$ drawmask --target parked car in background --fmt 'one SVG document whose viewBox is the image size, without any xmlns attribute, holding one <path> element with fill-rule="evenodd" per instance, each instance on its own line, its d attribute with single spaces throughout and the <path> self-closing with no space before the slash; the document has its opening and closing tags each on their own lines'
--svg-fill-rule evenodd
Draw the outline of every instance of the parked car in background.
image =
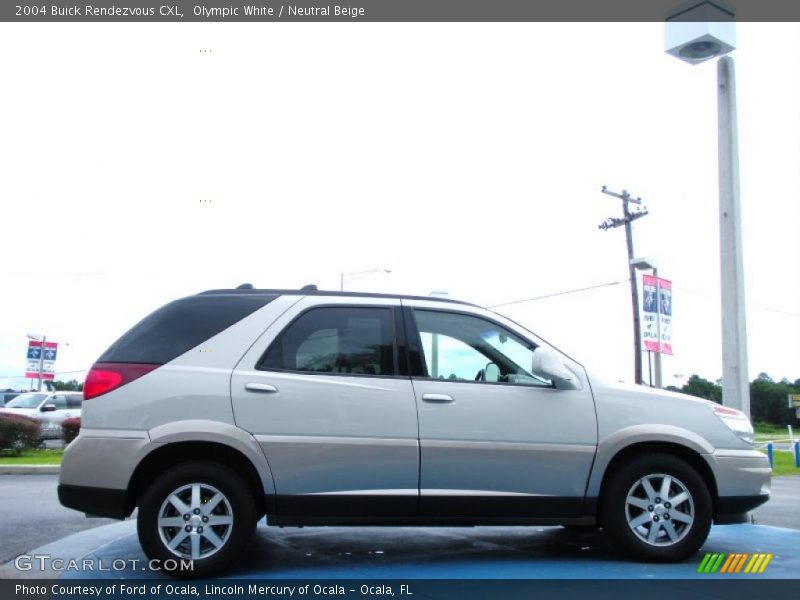
<svg viewBox="0 0 800 600">
<path fill-rule="evenodd" d="M 42 423 L 42 435 L 44 439 L 61 439 L 61 424 L 66 418 L 81 417 L 83 397 L 82 392 L 74 392 L 60 391 L 58 392 L 29 392 L 20 394 L 8 402 L 4 407 L 0 408 L 0 412 L 23 415 L 37 419 Z"/>
<path fill-rule="evenodd" d="M 269 526 L 348 525 L 552 525 L 602 527 L 614 547 L 645 561 L 685 560 L 703 546 L 712 524 L 747 522 L 747 512 L 769 499 L 771 469 L 767 458 L 753 447 L 753 428 L 744 413 L 705 400 L 651 388 L 608 382 L 515 322 L 487 309 L 446 299 L 305 290 L 245 289 L 209 291 L 170 303 L 136 325 L 102 355 L 86 377 L 83 430 L 64 451 L 58 491 L 62 505 L 96 515 L 125 519 L 138 506 L 138 535 L 144 551 L 151 559 L 193 559 L 193 570 L 170 574 L 197 577 L 212 575 L 234 564 L 247 546 L 258 519 L 266 515 Z"/>
<path fill-rule="evenodd" d="M 0 408 L 2 408 L 5 404 L 19 395 L 24 392 L 10 390 L 12 389 L 8 389 L 0 393 Z"/>
</svg>

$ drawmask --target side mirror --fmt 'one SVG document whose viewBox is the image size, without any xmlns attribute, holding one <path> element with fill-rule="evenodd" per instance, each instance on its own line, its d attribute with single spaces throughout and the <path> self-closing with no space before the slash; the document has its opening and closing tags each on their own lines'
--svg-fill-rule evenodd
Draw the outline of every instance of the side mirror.
<svg viewBox="0 0 800 600">
<path fill-rule="evenodd" d="M 541 376 L 554 382 L 557 388 L 573 390 L 581 389 L 580 379 L 569 369 L 560 355 L 552 349 L 543 347 L 537 347 L 533 353 L 532 364 L 532 370 L 534 374 Z"/>
<path fill-rule="evenodd" d="M 56 411 L 56 406 L 53 404 L 48 403 L 48 404 L 43 405 L 40 409 L 41 412 L 51 412 Z"/>
<path fill-rule="evenodd" d="M 484 372 L 484 382 L 499 382 L 501 374 L 499 367 L 495 363 L 491 362 L 486 365 Z"/>
</svg>

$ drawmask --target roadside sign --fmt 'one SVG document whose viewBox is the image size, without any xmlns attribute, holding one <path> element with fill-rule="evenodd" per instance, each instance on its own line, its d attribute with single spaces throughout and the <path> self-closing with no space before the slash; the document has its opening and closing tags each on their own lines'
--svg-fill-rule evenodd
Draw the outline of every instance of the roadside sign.
<svg viewBox="0 0 800 600">
<path fill-rule="evenodd" d="M 50 380 L 54 379 L 54 365 L 57 355 L 57 348 L 58 344 L 54 342 L 45 342 L 43 349 L 41 341 L 30 340 L 27 350 L 27 364 L 25 378 L 38 379 L 39 375 L 40 361 L 42 370 L 42 379 L 46 380 Z"/>
<path fill-rule="evenodd" d="M 643 345 L 647 351 L 673 355 L 671 336 L 672 304 L 672 283 L 668 280 L 648 275 L 643 275 L 643 322 L 642 333 Z"/>
<path fill-rule="evenodd" d="M 796 408 L 800 409 L 800 394 L 788 394 L 788 407 L 792 408 Z"/>
</svg>

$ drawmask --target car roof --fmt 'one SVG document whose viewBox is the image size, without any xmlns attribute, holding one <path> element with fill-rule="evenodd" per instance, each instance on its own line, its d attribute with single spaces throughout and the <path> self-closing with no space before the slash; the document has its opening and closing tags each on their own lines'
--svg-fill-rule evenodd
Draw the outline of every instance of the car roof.
<svg viewBox="0 0 800 600">
<path fill-rule="evenodd" d="M 467 302 L 446 298 L 427 296 L 357 292 L 338 291 L 311 289 L 267 289 L 245 288 L 240 287 L 235 289 L 221 289 L 207 290 L 197 295 L 237 295 L 241 294 L 248 295 L 289 296 L 315 296 L 338 297 L 367 298 L 384 298 L 397 299 L 420 300 L 472 306 L 478 305 Z"/>
</svg>

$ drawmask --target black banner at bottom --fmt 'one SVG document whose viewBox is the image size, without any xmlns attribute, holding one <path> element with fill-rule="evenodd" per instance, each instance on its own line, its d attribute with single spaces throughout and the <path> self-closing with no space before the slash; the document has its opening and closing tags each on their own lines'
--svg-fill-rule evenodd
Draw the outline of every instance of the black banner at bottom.
<svg viewBox="0 0 800 600">
<path fill-rule="evenodd" d="M 440 599 L 501 598 L 505 600 L 520 598 L 552 599 L 563 598 L 614 599 L 639 596 L 649 600 L 706 599 L 713 595 L 724 600 L 766 598 L 771 600 L 800 597 L 800 579 L 704 579 L 699 575 L 697 579 L 663 580 L 618 580 L 610 579 L 586 580 L 422 580 L 418 579 L 396 580 L 298 580 L 243 579 L 191 581 L 171 580 L 119 580 L 107 579 L 85 580 L 0 580 L 0 597 L 4 600 L 80 600 L 89 599 L 182 600 L 201 599 L 252 600 L 312 598 L 319 599 L 393 598 L 409 600 Z"/>
</svg>

